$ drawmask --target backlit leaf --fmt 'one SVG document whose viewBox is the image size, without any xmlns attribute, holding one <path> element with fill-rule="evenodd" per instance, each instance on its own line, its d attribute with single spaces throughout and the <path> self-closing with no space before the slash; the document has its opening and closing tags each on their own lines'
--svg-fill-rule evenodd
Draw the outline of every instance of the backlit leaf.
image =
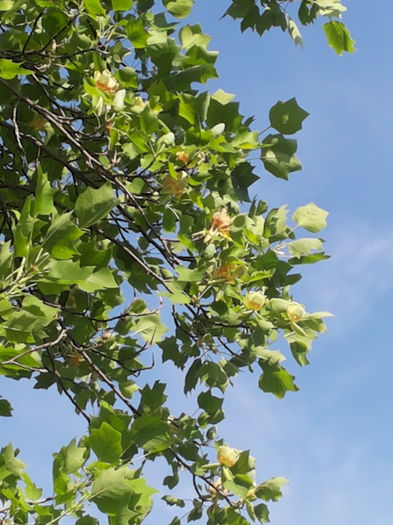
<svg viewBox="0 0 393 525">
<path fill-rule="evenodd" d="M 323 26 L 328 41 L 330 46 L 335 50 L 338 55 L 342 55 L 343 52 L 347 52 L 351 53 L 355 51 L 355 46 L 354 48 L 355 41 L 351 37 L 350 32 L 342 22 L 336 20 L 332 20 Z"/>
<path fill-rule="evenodd" d="M 324 228 L 325 228 L 327 224 L 326 219 L 329 213 L 315 205 L 313 202 L 309 204 L 298 208 L 293 215 L 292 218 L 298 225 L 311 232 L 318 232 Z"/>
</svg>

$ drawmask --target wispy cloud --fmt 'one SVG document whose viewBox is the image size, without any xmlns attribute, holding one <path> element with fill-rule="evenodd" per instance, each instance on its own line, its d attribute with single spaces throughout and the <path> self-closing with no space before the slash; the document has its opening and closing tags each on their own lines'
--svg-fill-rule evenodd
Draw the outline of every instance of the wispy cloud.
<svg viewBox="0 0 393 525">
<path fill-rule="evenodd" d="M 374 232 L 368 225 L 347 222 L 345 226 L 345 232 L 333 235 L 328 244 L 329 252 L 333 254 L 330 260 L 313 268 L 301 286 L 301 293 L 313 308 L 329 310 L 333 312 L 336 318 L 331 324 L 335 331 L 343 329 L 363 321 L 369 312 L 375 308 L 382 296 L 388 292 L 393 286 L 393 274 L 391 270 L 393 261 L 393 233 L 389 231 Z"/>
<path fill-rule="evenodd" d="M 342 424 L 342 409 L 350 408 L 351 400 L 337 399 L 329 413 L 312 409 L 309 402 L 310 392 L 305 396 L 296 395 L 280 402 L 256 393 L 255 389 L 245 381 L 229 401 L 233 412 L 225 426 L 224 435 L 229 436 L 233 445 L 246 448 L 250 447 L 257 460 L 257 470 L 259 478 L 274 475 L 286 475 L 291 481 L 285 489 L 285 497 L 279 504 L 270 504 L 272 525 L 290 524 L 295 525 L 356 525 L 363 523 L 391 524 L 388 491 L 391 486 L 389 470 L 385 468 L 385 459 L 375 451 L 375 440 L 372 433 L 366 435 L 352 431 L 348 432 L 348 426 Z M 378 508 L 374 508 L 369 501 L 378 501 Z M 352 417 L 348 411 L 348 419 Z"/>
</svg>

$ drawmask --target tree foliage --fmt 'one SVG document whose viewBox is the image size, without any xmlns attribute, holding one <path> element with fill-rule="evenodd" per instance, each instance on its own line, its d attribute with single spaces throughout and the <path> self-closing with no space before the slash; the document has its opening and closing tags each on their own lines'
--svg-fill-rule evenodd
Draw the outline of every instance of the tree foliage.
<svg viewBox="0 0 393 525">
<path fill-rule="evenodd" d="M 250 197 L 248 188 L 259 178 L 249 157 L 258 154 L 265 169 L 282 180 L 301 168 L 293 136 L 308 115 L 294 99 L 279 101 L 270 109 L 268 130 L 261 134 L 252 127 L 253 119 L 242 116 L 235 98 L 221 89 L 211 94 L 200 86 L 216 76 L 216 52 L 209 49 L 209 38 L 198 25 L 178 24 L 191 11 L 193 0 L 164 0 L 161 6 L 150 0 L 0 0 L 0 53 L 1 147 L 0 168 L 0 374 L 11 379 L 29 378 L 36 389 L 58 388 L 86 421 L 86 434 L 53 454 L 53 496 L 45 496 L 32 482 L 12 445 L 5 446 L 0 452 L 0 517 L 15 523 L 54 524 L 71 515 L 77 525 L 94 525 L 99 520 L 89 515 L 90 502 L 113 524 L 141 524 L 152 507 L 155 479 L 145 479 L 144 466 L 160 457 L 168 464 L 163 502 L 179 510 L 171 525 L 202 519 L 212 525 L 269 521 L 267 502 L 279 499 L 284 477 L 257 482 L 254 457 L 218 435 L 216 426 L 224 417 L 223 405 L 226 388 L 235 386 L 239 371 L 257 372 L 259 389 L 281 398 L 298 388 L 283 364 L 284 354 L 276 346 L 288 346 L 297 364 L 306 365 L 313 340 L 325 329 L 324 312 L 310 313 L 291 296 L 291 286 L 300 280 L 299 267 L 326 258 L 318 233 L 326 224 L 327 212 L 312 203 L 297 209 L 289 220 L 286 206 L 271 209 L 266 202 Z M 297 2 L 237 0 L 228 7 L 226 15 L 241 19 L 241 29 L 253 28 L 260 33 L 278 25 L 299 42 L 300 32 L 288 12 Z M 303 0 L 297 3 L 299 23 L 306 25 L 320 15 L 328 17 L 326 33 L 336 52 L 351 51 L 353 44 L 339 17 L 344 9 L 339 0 Z M 170 362 L 195 404 L 191 414 L 172 412 L 166 384 L 153 373 L 158 361 Z M 193 486 L 196 494 L 190 505 L 175 488 L 185 482 Z M 0 416 L 11 416 L 11 403 L 0 397 Z"/>
</svg>

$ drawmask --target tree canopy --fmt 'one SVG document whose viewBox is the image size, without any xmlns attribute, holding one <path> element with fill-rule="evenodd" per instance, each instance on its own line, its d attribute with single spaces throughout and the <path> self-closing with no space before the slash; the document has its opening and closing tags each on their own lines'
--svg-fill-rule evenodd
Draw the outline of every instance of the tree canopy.
<svg viewBox="0 0 393 525">
<path fill-rule="evenodd" d="M 186 25 L 194 0 L 82 0 L 0 0 L 0 152 L 0 374 L 15 380 L 29 378 L 34 389 L 56 388 L 86 421 L 86 434 L 53 454 L 53 494 L 44 494 L 31 480 L 11 443 L 0 450 L 0 522 L 54 524 L 71 515 L 77 525 L 94 525 L 100 521 L 88 513 L 92 502 L 112 525 L 141 524 L 151 510 L 156 485 L 168 489 L 159 497 L 174 510 L 172 525 L 203 519 L 208 525 L 237 525 L 270 521 L 267 503 L 281 498 L 282 477 L 264 480 L 256 476 L 255 461 L 249 450 L 240 450 L 215 428 L 224 418 L 224 391 L 235 387 L 239 371 L 255 373 L 258 389 L 281 398 L 299 388 L 283 363 L 287 353 L 301 366 L 307 365 L 312 342 L 325 328 L 326 312 L 309 312 L 292 297 L 291 287 L 302 278 L 298 268 L 327 258 L 319 233 L 326 225 L 327 212 L 311 202 L 289 213 L 285 205 L 275 209 L 252 195 L 251 186 L 262 169 L 283 180 L 301 168 L 294 136 L 308 115 L 294 98 L 276 103 L 269 112 L 267 131 L 255 131 L 252 117 L 242 116 L 234 96 L 221 89 L 212 94 L 201 86 L 217 76 L 216 55 L 199 25 Z M 353 50 L 353 42 L 340 17 L 345 9 L 339 0 L 234 0 L 224 14 L 240 20 L 241 30 L 252 29 L 261 34 L 274 26 L 288 32 L 297 45 L 302 42 L 299 27 L 326 16 L 324 28 L 328 41 L 338 54 Z M 170 363 L 193 409 L 175 414 L 156 367 L 160 361 Z M 164 480 L 146 479 L 144 467 L 160 456 L 169 468 Z M 185 502 L 179 489 L 183 483 L 194 486 L 194 500 Z M 11 416 L 11 402 L 0 397 L 0 416 Z"/>
</svg>

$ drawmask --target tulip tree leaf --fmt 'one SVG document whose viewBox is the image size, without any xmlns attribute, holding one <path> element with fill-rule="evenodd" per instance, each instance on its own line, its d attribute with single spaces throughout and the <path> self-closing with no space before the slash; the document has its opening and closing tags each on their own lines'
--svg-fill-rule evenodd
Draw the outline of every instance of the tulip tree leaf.
<svg viewBox="0 0 393 525">
<path fill-rule="evenodd" d="M 304 206 L 298 208 L 292 216 L 292 218 L 298 225 L 311 232 L 318 232 L 324 228 L 325 228 L 327 224 L 326 219 L 329 213 L 326 211 L 320 208 L 313 203 L 309 203 L 308 205 Z"/>
<path fill-rule="evenodd" d="M 282 492 L 281 487 L 289 481 L 283 477 L 275 477 L 270 479 L 259 485 L 255 491 L 257 497 L 266 501 L 276 501 L 282 497 Z"/>
<path fill-rule="evenodd" d="M 53 209 L 53 198 L 55 191 L 51 186 L 48 180 L 47 175 L 43 173 L 41 167 L 37 167 L 37 172 L 36 195 L 33 207 L 35 215 L 47 215 L 52 213 Z"/>
<path fill-rule="evenodd" d="M 113 428 L 107 423 L 104 421 L 99 428 L 90 430 L 90 445 L 99 460 L 111 463 L 116 463 L 120 457 L 122 451 L 121 440 L 121 433 Z"/>
<path fill-rule="evenodd" d="M 0 59 L 0 77 L 9 80 L 13 79 L 19 75 L 23 75 L 23 76 L 31 74 L 33 71 L 21 67 L 21 64 L 16 63 L 11 60 L 7 59 Z"/>
<path fill-rule="evenodd" d="M 96 223 L 107 215 L 117 203 L 117 198 L 114 196 L 112 187 L 108 184 L 104 184 L 101 188 L 93 189 L 88 187 L 78 198 L 75 204 L 75 211 L 78 218 L 80 227 L 85 228 L 90 226 Z"/>
<path fill-rule="evenodd" d="M 298 105 L 296 99 L 293 98 L 285 102 L 279 101 L 270 109 L 269 115 L 271 126 L 281 133 L 288 134 L 293 134 L 302 129 L 302 123 L 309 114 Z"/>
<path fill-rule="evenodd" d="M 164 5 L 170 14 L 178 18 L 183 18 L 189 15 L 192 9 L 195 0 L 163 0 Z"/>
<path fill-rule="evenodd" d="M 329 44 L 335 51 L 338 55 L 342 55 L 344 51 L 351 53 L 355 51 L 355 46 L 354 48 L 355 41 L 351 37 L 350 32 L 342 22 L 336 20 L 332 20 L 323 26 Z"/>
<path fill-rule="evenodd" d="M 8 417 L 12 416 L 12 407 L 10 403 L 5 399 L 0 397 L 0 417 Z"/>
<path fill-rule="evenodd" d="M 126 11 L 130 9 L 133 3 L 133 0 L 111 0 L 113 9 L 116 11 Z"/>
<path fill-rule="evenodd" d="M 101 4 L 100 0 L 83 0 L 83 3 L 87 11 L 91 16 L 104 15 L 105 15 L 105 11 Z"/>
<path fill-rule="evenodd" d="M 262 150 L 262 160 L 266 169 L 276 177 L 287 180 L 289 173 L 300 170 L 302 165 L 295 155 L 297 144 L 296 140 L 286 138 L 282 135 L 269 135 L 264 140 L 264 144 Z"/>
<path fill-rule="evenodd" d="M 313 251 L 321 251 L 323 248 L 323 244 L 320 239 L 310 238 L 306 238 L 302 239 L 299 239 L 295 241 L 289 242 L 288 247 L 289 251 L 293 256 L 298 257 L 305 255 L 309 255 Z"/>
<path fill-rule="evenodd" d="M 71 213 L 66 213 L 55 218 L 52 222 L 43 241 L 43 247 L 54 257 L 58 259 L 68 259 L 76 253 L 75 245 L 75 241 L 83 235 L 83 231 L 78 228 L 72 221 Z"/>
<path fill-rule="evenodd" d="M 294 382 L 294 378 L 285 368 L 274 366 L 274 367 L 262 364 L 263 372 L 259 381 L 259 387 L 265 392 L 270 392 L 280 399 L 283 398 L 288 391 L 297 391 L 298 389 Z"/>
</svg>

